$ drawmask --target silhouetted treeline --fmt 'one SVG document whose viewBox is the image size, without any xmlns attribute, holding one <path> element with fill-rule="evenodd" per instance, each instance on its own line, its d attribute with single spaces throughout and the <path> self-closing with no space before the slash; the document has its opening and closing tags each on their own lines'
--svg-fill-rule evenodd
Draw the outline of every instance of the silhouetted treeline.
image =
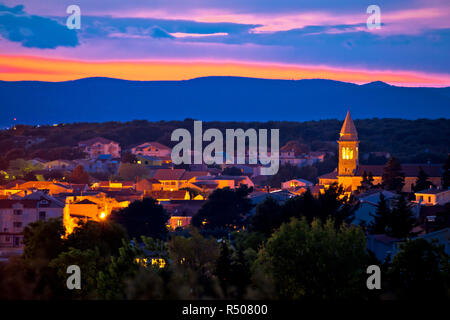
<svg viewBox="0 0 450 320">
<path fill-rule="evenodd" d="M 39 156 L 51 160 L 62 157 L 66 153 L 68 158 L 78 156 L 78 152 L 61 152 L 63 147 L 75 147 L 79 141 L 100 136 L 119 142 L 124 150 L 132 145 L 148 141 L 156 141 L 172 147 L 176 142 L 171 142 L 171 133 L 178 128 L 187 128 L 193 135 L 193 119 L 187 119 L 183 121 L 166 121 L 152 122 L 145 120 L 138 120 L 126 122 L 80 123 L 40 126 L 17 125 L 15 130 L 4 130 L 0 132 L 0 150 L 4 155 L 13 152 L 9 158 L 14 158 L 14 154 L 24 155 L 20 149 L 24 149 L 29 138 L 46 138 L 41 142 L 31 141 L 26 151 L 26 157 Z M 412 162 L 421 163 L 429 161 L 433 163 L 443 163 L 449 151 L 450 141 L 450 119 L 439 119 L 435 120 L 423 119 L 414 120 L 392 119 L 374 119 L 355 120 L 360 142 L 360 152 L 385 151 L 398 158 L 402 162 Z M 226 129 L 231 128 L 280 129 L 280 147 L 290 141 L 297 141 L 308 145 L 312 151 L 322 150 L 335 151 L 338 134 L 342 125 L 342 120 L 328 120 L 301 122 L 274 121 L 264 122 L 203 122 L 203 131 L 209 128 L 219 128 L 224 134 Z"/>
</svg>

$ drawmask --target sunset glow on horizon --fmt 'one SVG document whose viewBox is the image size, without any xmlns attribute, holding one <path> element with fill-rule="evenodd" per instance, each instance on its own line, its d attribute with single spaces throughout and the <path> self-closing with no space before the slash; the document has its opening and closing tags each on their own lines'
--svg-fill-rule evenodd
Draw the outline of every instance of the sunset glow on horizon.
<svg viewBox="0 0 450 320">
<path fill-rule="evenodd" d="M 442 87 L 450 85 L 450 78 L 442 75 L 434 75 L 404 71 L 375 71 L 352 69 L 341 69 L 324 66 L 314 66 L 228 61 L 221 62 L 215 61 L 147 61 L 143 60 L 131 61 L 90 61 L 21 56 L 0 55 L 0 79 L 6 81 L 47 81 L 52 82 L 73 80 L 91 77 L 103 77 L 116 78 L 125 80 L 154 81 L 187 80 L 200 77 L 215 76 L 228 76 L 273 79 L 298 80 L 303 79 L 327 79 L 362 84 L 375 81 L 382 81 L 393 85 L 404 86 Z"/>
</svg>

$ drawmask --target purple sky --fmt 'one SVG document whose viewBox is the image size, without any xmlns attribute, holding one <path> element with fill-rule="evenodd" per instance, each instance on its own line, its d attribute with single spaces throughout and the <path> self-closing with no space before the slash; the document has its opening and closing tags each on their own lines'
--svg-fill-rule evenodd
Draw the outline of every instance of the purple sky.
<svg viewBox="0 0 450 320">
<path fill-rule="evenodd" d="M 48 0 L 42 1 L 0 0 L 0 56 L 23 56 L 84 61 L 181 61 L 186 63 L 211 62 L 253 63 L 337 69 L 355 73 L 370 72 L 419 74 L 434 79 L 439 86 L 450 84 L 450 2 L 437 0 L 356 1 L 248 0 L 200 0 L 194 1 L 170 0 Z M 72 3 L 81 6 L 81 30 L 70 30 L 65 27 L 66 9 Z M 381 30 L 369 30 L 366 26 L 367 17 L 366 8 L 374 3 L 381 8 Z M 0 80 L 21 79 L 18 66 L 1 62 L 0 67 Z M 23 79 L 29 78 L 30 70 L 23 72 Z"/>
</svg>

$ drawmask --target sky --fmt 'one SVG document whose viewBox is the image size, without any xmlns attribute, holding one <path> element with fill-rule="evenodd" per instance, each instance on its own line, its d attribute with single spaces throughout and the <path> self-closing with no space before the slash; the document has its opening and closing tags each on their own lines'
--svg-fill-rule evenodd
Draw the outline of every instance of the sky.
<svg viewBox="0 0 450 320">
<path fill-rule="evenodd" d="M 0 80 L 13 81 L 24 80 L 63 81 L 89 77 L 109 77 L 133 80 L 182 80 L 205 76 L 238 76 L 273 79 L 301 79 L 322 78 L 361 84 L 374 81 L 383 81 L 394 85 L 440 87 L 450 86 L 450 2 L 446 0 L 240 0 L 111 0 L 0 0 Z M 70 29 L 66 27 L 67 7 L 75 4 L 81 8 L 81 29 Z M 367 11 L 368 5 L 379 5 L 381 24 L 380 29 L 368 29 L 366 22 L 370 15 Z"/>
</svg>

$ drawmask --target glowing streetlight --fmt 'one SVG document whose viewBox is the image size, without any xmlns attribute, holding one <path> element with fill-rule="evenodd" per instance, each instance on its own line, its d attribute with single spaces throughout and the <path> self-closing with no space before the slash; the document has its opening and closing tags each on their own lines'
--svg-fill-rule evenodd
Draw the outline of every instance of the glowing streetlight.
<svg viewBox="0 0 450 320">
<path fill-rule="evenodd" d="M 104 220 L 106 217 L 106 213 L 105 212 L 101 212 L 99 216 L 101 220 Z"/>
</svg>

